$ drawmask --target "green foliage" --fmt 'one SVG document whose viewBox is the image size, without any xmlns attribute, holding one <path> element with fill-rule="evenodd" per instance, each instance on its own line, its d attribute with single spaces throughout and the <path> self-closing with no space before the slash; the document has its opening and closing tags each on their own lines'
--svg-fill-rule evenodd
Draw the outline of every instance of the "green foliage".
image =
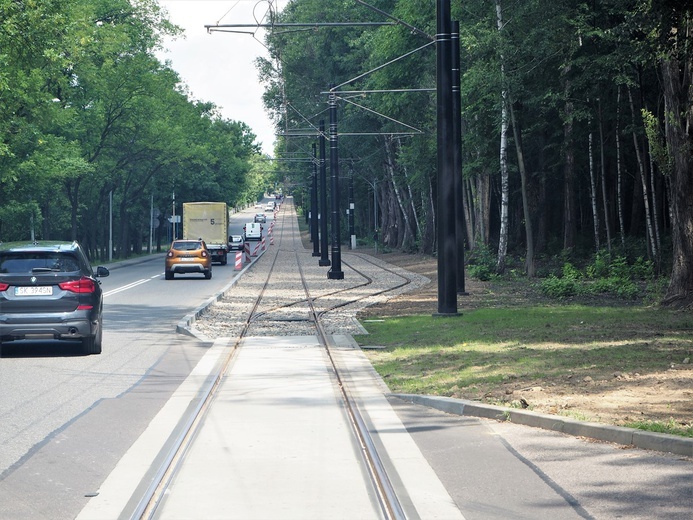
<svg viewBox="0 0 693 520">
<path fill-rule="evenodd" d="M 17 201 L 10 201 L 7 203 L 0 205 L 0 236 L 3 242 L 8 242 L 20 240 L 26 240 L 31 235 L 32 225 L 34 230 L 40 230 L 41 222 L 41 214 L 39 209 L 36 204 L 32 202 L 26 203 L 21 203 Z M 41 239 L 40 232 L 36 234 L 36 238 Z"/>
<path fill-rule="evenodd" d="M 564 298 L 577 295 L 602 294 L 610 294 L 623 299 L 634 299 L 641 293 L 636 281 L 647 280 L 652 280 L 654 276 L 654 270 L 653 263 L 640 257 L 631 265 L 623 255 L 612 255 L 605 251 L 596 253 L 593 260 L 585 269 L 585 275 L 570 263 L 566 262 L 563 267 L 562 276 L 550 275 L 541 282 L 540 286 L 543 293 L 548 296 L 555 298 Z"/>
<path fill-rule="evenodd" d="M 474 250 L 468 255 L 468 264 L 466 268 L 467 274 L 482 281 L 488 281 L 495 277 L 496 259 L 489 247 L 482 243 L 478 243 Z"/>
<path fill-rule="evenodd" d="M 654 432 L 693 438 L 693 426 L 683 423 L 675 421 L 672 417 L 668 421 L 664 422 L 658 421 L 635 421 L 627 423 L 625 426 L 642 430 Z"/>
<path fill-rule="evenodd" d="M 155 0 L 49 0 L 38 2 L 19 2 L 0 0 L 0 219 L 0 240 L 29 238 L 30 229 L 25 208 L 33 208 L 35 234 L 47 239 L 80 239 L 93 258 L 107 249 L 108 198 L 113 194 L 114 238 L 119 256 L 127 257 L 129 250 L 139 250 L 149 231 L 150 199 L 153 195 L 162 222 L 171 211 L 171 196 L 175 189 L 177 201 L 218 200 L 233 204 L 247 202 L 262 192 L 271 171 L 257 167 L 251 176 L 251 159 L 260 152 L 247 124 L 220 119 L 213 104 L 189 100 L 177 74 L 154 56 L 164 36 L 181 32 L 169 22 Z M 158 239 L 166 238 L 166 230 L 161 228 Z"/>
<path fill-rule="evenodd" d="M 579 282 L 581 275 L 579 271 L 571 263 L 565 263 L 563 269 L 563 276 L 559 277 L 552 275 L 545 279 L 541 283 L 541 290 L 545 295 L 556 298 L 564 298 L 577 294 L 579 289 Z"/>
</svg>

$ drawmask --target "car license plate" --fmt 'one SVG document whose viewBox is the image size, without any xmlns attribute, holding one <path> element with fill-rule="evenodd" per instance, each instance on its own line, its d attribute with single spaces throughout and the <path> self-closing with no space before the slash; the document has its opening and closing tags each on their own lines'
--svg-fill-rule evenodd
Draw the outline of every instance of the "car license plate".
<svg viewBox="0 0 693 520">
<path fill-rule="evenodd" d="M 182 256 L 181 261 L 186 262 L 191 262 L 196 260 L 196 258 L 194 257 L 183 257 Z"/>
<path fill-rule="evenodd" d="M 15 296 L 34 296 L 38 295 L 43 296 L 49 296 L 53 294 L 53 286 L 28 286 L 24 287 L 20 286 L 15 288 Z"/>
</svg>

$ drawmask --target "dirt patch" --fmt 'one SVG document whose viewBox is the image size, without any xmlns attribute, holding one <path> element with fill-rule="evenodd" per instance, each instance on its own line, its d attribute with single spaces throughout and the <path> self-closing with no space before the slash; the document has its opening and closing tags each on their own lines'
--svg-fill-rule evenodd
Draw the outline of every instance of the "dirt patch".
<svg viewBox="0 0 693 520">
<path fill-rule="evenodd" d="M 500 385 L 469 389 L 455 389 L 454 397 L 478 400 L 489 403 L 519 406 L 523 399 L 533 412 L 566 415 L 582 419 L 618 425 L 642 421 L 673 422 L 677 427 L 690 428 L 693 424 L 693 364 L 674 363 L 667 371 L 646 374 L 590 371 L 578 372 L 571 376 L 537 381 L 514 376 Z M 359 318 L 431 314 L 437 312 L 437 262 L 434 258 L 418 255 L 388 253 L 376 255 L 380 259 L 429 278 L 432 282 L 421 288 L 367 308 L 359 314 Z M 458 297 L 459 312 L 481 308 L 537 305 L 550 301 L 524 280 L 500 284 L 467 279 L 464 284 L 468 295 Z M 610 305 L 609 299 L 590 299 L 579 303 Z"/>
</svg>

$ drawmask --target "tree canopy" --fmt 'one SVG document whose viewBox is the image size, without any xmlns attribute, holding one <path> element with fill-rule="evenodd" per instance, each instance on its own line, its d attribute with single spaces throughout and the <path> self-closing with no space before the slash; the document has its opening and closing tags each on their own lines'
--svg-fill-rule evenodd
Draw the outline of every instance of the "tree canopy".
<svg viewBox="0 0 693 520">
<path fill-rule="evenodd" d="M 463 174 L 467 248 L 474 254 L 498 250 L 498 269 L 503 271 L 505 248 L 517 256 L 572 257 L 616 250 L 631 258 L 648 257 L 663 274 L 673 267 L 667 301 L 691 302 L 693 295 L 693 210 L 683 200 L 693 200 L 691 122 L 692 65 L 691 60 L 691 2 L 628 0 L 609 0 L 595 3 L 560 0 L 475 0 L 452 3 L 452 18 L 460 22 Z M 436 154 L 435 47 L 427 45 L 436 30 L 436 1 L 428 0 L 333 1 L 293 0 L 275 19 L 277 25 L 266 39 L 272 57 L 258 64 L 266 83 L 265 101 L 285 137 L 277 151 L 288 156 L 307 155 L 319 121 L 326 118 L 327 89 L 339 84 L 340 158 L 353 168 L 358 236 L 371 236 L 373 228 L 382 230 L 378 238 L 388 247 L 436 253 Z M 306 185 L 310 175 L 310 163 L 293 168 L 291 184 Z M 316 23 L 310 30 L 300 31 L 283 28 L 280 23 Z M 387 25 L 326 26 L 333 22 L 392 22 Z M 526 265 L 527 274 L 534 275 L 534 265 Z"/>
<path fill-rule="evenodd" d="M 176 36 L 182 31 L 171 24 L 155 0 L 52 0 L 23 2 L 0 0 L 0 241 L 34 238 L 80 240 L 92 256 L 107 257 L 110 196 L 113 201 L 115 250 L 120 257 L 141 251 L 148 238 L 152 202 L 158 219 L 155 223 L 158 244 L 169 238 L 168 216 L 172 213 L 173 193 L 178 204 L 188 201 L 223 201 L 232 206 L 247 204 L 260 197 L 272 179 L 267 169 L 256 166 L 255 158 L 260 153 L 253 134 L 247 124 L 221 118 L 213 103 L 192 101 L 176 72 L 155 56 L 165 36 Z"/>
</svg>

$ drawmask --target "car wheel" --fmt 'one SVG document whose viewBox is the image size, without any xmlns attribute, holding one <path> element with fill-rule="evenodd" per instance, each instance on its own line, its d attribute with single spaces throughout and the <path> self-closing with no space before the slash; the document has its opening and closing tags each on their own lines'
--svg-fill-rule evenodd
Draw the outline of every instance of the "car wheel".
<svg viewBox="0 0 693 520">
<path fill-rule="evenodd" d="M 224 254 L 222 258 L 221 265 L 227 265 L 228 259 L 226 254 Z"/>
<path fill-rule="evenodd" d="M 210 269 L 206 271 L 205 271 L 204 275 L 205 279 L 207 279 L 208 280 L 212 278 L 212 270 Z"/>
<path fill-rule="evenodd" d="M 172 280 L 174 277 L 174 273 L 171 271 L 165 271 L 165 279 L 168 280 Z"/>
<path fill-rule="evenodd" d="M 95 335 L 83 338 L 82 341 L 82 348 L 85 355 L 101 354 L 102 350 L 102 319 L 99 319 L 98 324 L 98 329 Z"/>
</svg>

